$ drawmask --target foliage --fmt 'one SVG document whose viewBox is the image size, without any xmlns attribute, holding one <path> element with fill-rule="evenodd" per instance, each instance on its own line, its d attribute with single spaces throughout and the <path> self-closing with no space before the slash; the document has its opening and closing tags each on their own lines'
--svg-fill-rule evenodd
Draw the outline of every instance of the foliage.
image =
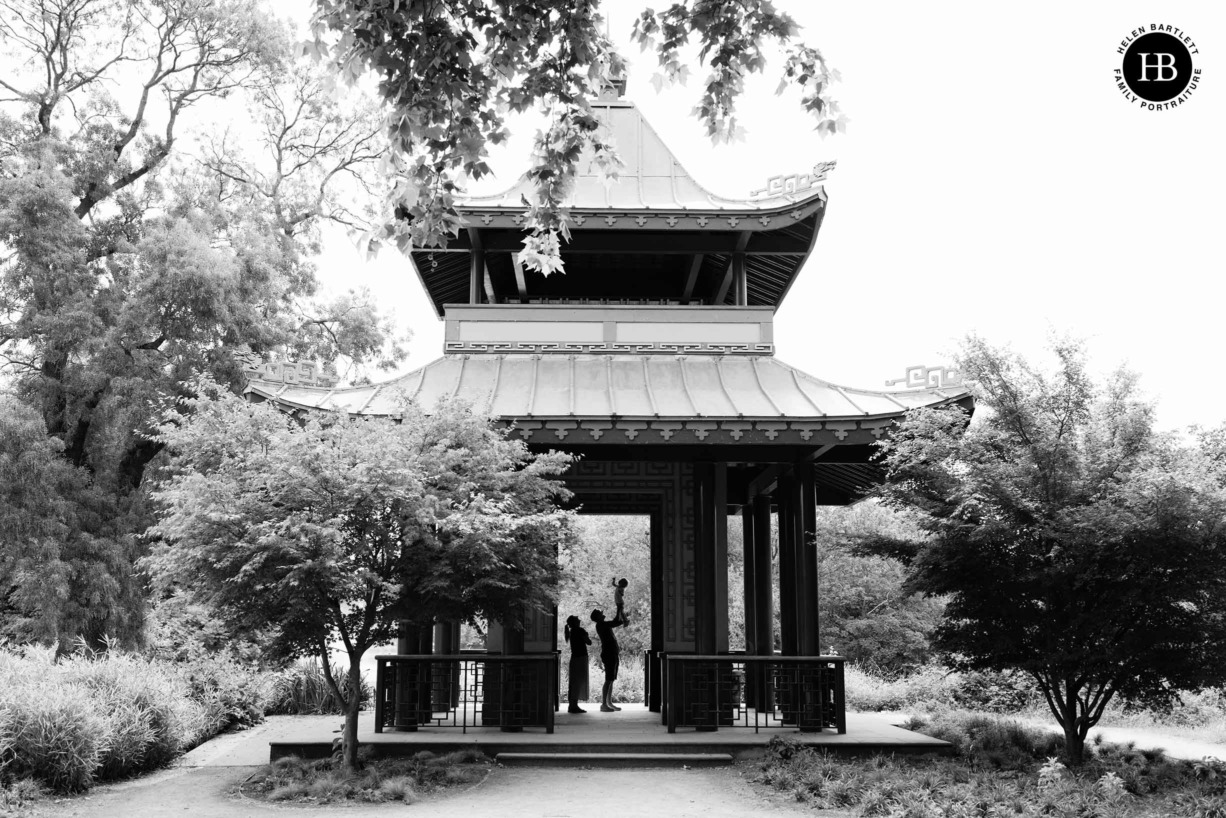
<svg viewBox="0 0 1226 818">
<path fill-rule="evenodd" d="M 263 635 L 244 638 L 230 632 L 225 623 L 210 606 L 193 600 L 185 593 L 177 589 L 166 595 L 153 600 L 145 620 L 144 643 L 144 654 L 153 658 L 173 662 L 206 661 L 215 656 L 235 659 L 249 665 L 260 665 L 264 660 Z"/>
<path fill-rule="evenodd" d="M 275 695 L 274 681 L 263 668 L 224 653 L 199 656 L 175 666 L 187 686 L 187 696 L 205 708 L 206 727 L 207 736 L 233 729 L 242 729 L 261 722 Z"/>
<path fill-rule="evenodd" d="M 24 815 L 28 815 L 34 804 L 40 800 L 45 794 L 44 790 L 34 779 L 25 778 L 9 782 L 0 779 L 0 818 L 19 818 Z"/>
<path fill-rule="evenodd" d="M 337 668 L 335 672 L 342 681 L 340 685 L 344 698 L 338 697 L 329 685 L 322 667 L 315 658 L 299 660 L 275 675 L 269 702 L 264 714 L 309 715 L 343 714 L 345 710 L 344 701 L 348 700 L 350 678 L 347 668 Z M 373 692 L 363 676 L 359 693 L 359 703 L 364 704 L 372 700 Z"/>
<path fill-rule="evenodd" d="M 1003 720 L 973 714 L 951 713 L 923 727 L 926 733 L 952 741 L 956 749 L 955 756 L 877 756 L 866 761 L 826 754 L 781 736 L 771 740 L 766 757 L 752 774 L 755 782 L 786 793 L 815 808 L 849 810 L 848 814 L 902 818 L 966 818 L 1004 815 L 1123 818 L 1151 816 L 1208 816 L 1223 803 L 1223 781 L 1197 771 L 1204 766 L 1167 759 L 1158 753 L 1147 756 L 1125 748 L 1103 745 L 1085 766 L 1070 770 L 1053 755 L 1060 737 Z"/>
<path fill-rule="evenodd" d="M 568 615 L 577 615 L 593 641 L 591 653 L 599 653 L 599 642 L 588 616 L 593 609 L 601 607 L 611 619 L 614 609 L 613 580 L 625 577 L 628 582 L 625 597 L 625 609 L 631 623 L 615 631 L 624 662 L 650 648 L 651 607 L 649 522 L 646 516 L 579 515 L 574 522 L 576 539 L 559 553 L 560 580 L 557 603 L 559 619 L 564 622 Z M 570 651 L 559 628 L 559 648 L 567 657 Z"/>
<path fill-rule="evenodd" d="M 334 760 L 306 761 L 292 757 L 279 760 L 244 783 L 243 793 L 274 802 L 308 801 L 313 804 L 333 804 L 351 802 L 391 802 L 416 803 L 422 795 L 448 787 L 481 782 L 489 772 L 492 762 L 475 748 L 441 755 L 423 752 L 408 758 L 383 758 L 367 764 L 361 773 L 356 774 L 337 765 Z"/>
<path fill-rule="evenodd" d="M 557 553 L 569 537 L 569 516 L 555 507 L 564 490 L 555 479 L 571 462 L 567 454 L 536 455 L 461 404 L 439 404 L 429 415 L 407 400 L 397 419 L 312 416 L 301 422 L 266 404 L 249 403 L 201 379 L 197 396 L 186 400 L 187 418 L 176 408 L 167 409 L 158 437 L 174 454 L 165 480 L 153 494 L 162 514 L 151 534 L 159 538 L 146 564 L 162 585 L 175 584 L 211 605 L 235 633 L 265 633 L 272 656 L 318 655 L 333 692 L 346 703 L 345 763 L 356 765 L 358 696 L 344 694 L 329 661 L 329 642 L 342 641 L 349 658 L 350 692 L 360 689 L 360 659 L 370 647 L 393 640 L 397 621 L 427 627 L 438 621 L 473 621 L 479 616 L 516 627 L 528 607 L 551 609 L 557 580 Z"/>
<path fill-rule="evenodd" d="M 931 658 L 929 640 L 939 621 L 944 606 L 943 600 L 906 592 L 904 588 L 906 568 L 897 561 L 875 556 L 857 556 L 837 547 L 819 551 L 819 620 L 822 630 L 823 647 L 831 645 L 850 661 L 875 665 L 884 672 L 896 674 L 921 665 Z"/>
<path fill-rule="evenodd" d="M 106 634 L 133 644 L 141 635 L 141 580 L 130 569 L 141 550 L 135 537 L 148 522 L 140 481 L 160 446 L 149 439 L 152 400 L 181 393 L 185 377 L 201 371 L 238 390 L 250 358 L 312 356 L 328 362 L 387 364 L 404 357 L 368 294 L 351 293 L 329 302 L 314 297 L 315 230 L 322 219 L 355 223 L 346 193 L 363 193 L 380 149 L 377 119 L 366 106 L 329 101 L 319 75 L 287 61 L 288 33 L 261 5 L 235 0 L 1 0 L 0 45 L 6 56 L 0 98 L 0 370 L 24 404 L 43 418 L 42 434 L 56 440 L 54 455 L 73 468 L 44 483 L 49 521 L 70 522 L 75 535 L 37 543 L 50 568 L 45 577 L 20 569 L 0 600 L 3 628 L 21 638 L 68 644 L 79 634 L 99 646 Z M 225 99 L 254 106 L 253 125 L 265 135 L 261 154 L 238 154 L 223 136 L 208 137 L 197 162 L 182 148 L 210 129 L 210 117 L 228 120 Z M 20 559 L 8 538 L 0 540 L 0 560 Z"/>
<path fill-rule="evenodd" d="M 1046 374 L 1012 354 L 972 337 L 965 344 L 960 366 L 973 385 L 981 414 L 965 433 L 966 416 L 959 408 L 913 410 L 881 450 L 889 476 L 881 494 L 890 505 L 914 510 L 928 535 L 913 564 L 910 589 L 950 597 L 936 642 L 955 667 L 966 670 L 1019 670 L 1032 678 L 1064 730 L 1071 763 L 1079 762 L 1086 735 L 1114 697 L 1157 708 L 1170 703 L 1179 692 L 1226 682 L 1226 481 L 1208 458 L 1153 432 L 1152 408 L 1138 396 L 1136 378 L 1124 371 L 1096 387 L 1086 372 L 1082 346 L 1068 341 L 1055 342 L 1056 371 Z"/>
<path fill-rule="evenodd" d="M 873 668 L 848 663 L 844 671 L 846 708 L 851 711 L 900 711 L 927 710 L 946 707 L 960 690 L 961 676 L 933 663 L 915 669 L 906 675 L 889 678 L 873 672 Z"/>
<path fill-rule="evenodd" d="M 129 631 L 132 625 L 129 604 L 111 604 L 130 601 L 134 589 L 120 583 L 124 558 L 133 545 L 128 540 L 114 537 L 114 526 L 106 517 L 107 497 L 94 486 L 89 476 L 63 459 L 63 442 L 47 436 L 46 424 L 33 407 L 13 396 L 0 394 L 0 636 L 16 643 L 37 642 L 48 644 L 82 631 L 95 634 Z"/>
<path fill-rule="evenodd" d="M 538 107 L 550 113 L 551 124 L 538 134 L 528 178 L 536 184 L 536 199 L 528 203 L 524 261 L 545 274 L 561 269 L 557 234 L 568 237 L 565 206 L 582 155 L 610 173 L 620 164 L 608 135 L 592 111 L 591 103 L 621 70 L 621 60 L 605 36 L 597 1 L 540 0 L 510 4 L 470 0 L 368 4 L 347 0 L 317 0 L 313 43 L 308 49 L 318 57 L 329 56 L 350 84 L 372 73 L 389 110 L 387 119 L 395 184 L 384 225 L 369 236 L 373 243 L 394 242 L 401 248 L 441 246 L 463 226 L 455 204 L 463 180 L 488 175 L 488 146 L 506 140 L 506 114 Z M 734 105 L 745 75 L 764 70 L 766 44 L 785 46 L 782 86 L 800 87 L 805 108 L 814 114 L 820 133 L 840 131 L 845 123 L 828 91 L 836 76 L 815 49 L 793 44 L 799 27 L 765 0 L 733 4 L 686 0 L 659 13 L 647 9 L 635 24 L 634 37 L 642 47 L 656 49 L 663 69 L 659 82 L 685 80 L 680 51 L 696 35 L 699 61 L 711 69 L 696 113 L 714 138 L 728 138 L 737 133 Z"/>
<path fill-rule="evenodd" d="M 0 650 L 0 675 L 6 682 L 0 689 L 0 735 L 9 735 L 10 751 L 0 755 L 0 777 L 31 777 L 57 792 L 88 789 L 96 781 L 125 777 L 161 766 L 213 733 L 205 704 L 192 699 L 190 685 L 178 667 L 115 651 L 99 655 L 79 653 L 57 659 L 53 649 L 28 648 L 20 652 Z"/>
</svg>

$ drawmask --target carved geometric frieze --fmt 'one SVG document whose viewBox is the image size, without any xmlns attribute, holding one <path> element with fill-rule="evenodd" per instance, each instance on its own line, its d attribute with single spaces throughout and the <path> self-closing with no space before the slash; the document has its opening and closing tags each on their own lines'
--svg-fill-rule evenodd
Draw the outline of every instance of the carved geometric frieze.
<svg viewBox="0 0 1226 818">
<path fill-rule="evenodd" d="M 675 355 L 680 354 L 701 354 L 722 355 L 733 354 L 774 356 L 774 343 L 728 342 L 627 342 L 605 341 L 596 342 L 460 341 L 445 341 L 444 354 L 578 354 L 623 353 Z"/>
<path fill-rule="evenodd" d="M 709 445 L 815 445 L 867 443 L 882 439 L 895 423 L 895 418 L 825 420 L 644 418 L 584 418 L 572 417 L 505 420 L 507 424 L 526 441 L 537 443 L 559 443 L 617 445 L 682 445 L 698 443 Z"/>
</svg>

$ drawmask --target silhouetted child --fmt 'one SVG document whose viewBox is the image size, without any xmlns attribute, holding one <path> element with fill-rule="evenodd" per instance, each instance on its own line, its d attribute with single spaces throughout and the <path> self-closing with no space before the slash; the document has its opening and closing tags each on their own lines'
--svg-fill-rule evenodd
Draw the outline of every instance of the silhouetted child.
<svg viewBox="0 0 1226 818">
<path fill-rule="evenodd" d="M 615 597 L 616 617 L 625 622 L 627 621 L 624 610 L 624 595 L 628 582 L 624 577 L 619 580 L 615 578 L 612 583 L 615 588 Z"/>
</svg>

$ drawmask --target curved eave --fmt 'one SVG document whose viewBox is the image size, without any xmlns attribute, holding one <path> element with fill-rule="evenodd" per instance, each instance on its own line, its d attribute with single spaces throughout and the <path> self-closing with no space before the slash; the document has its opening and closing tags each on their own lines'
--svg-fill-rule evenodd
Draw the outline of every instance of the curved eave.
<svg viewBox="0 0 1226 818">
<path fill-rule="evenodd" d="M 822 381 L 772 358 L 753 356 L 517 355 L 519 354 L 448 355 L 393 381 L 378 385 L 335 389 L 253 381 L 246 394 L 273 401 L 290 411 L 343 411 L 358 415 L 395 416 L 401 395 L 429 407 L 441 400 L 460 399 L 514 427 L 526 440 L 595 443 L 656 443 L 842 445 L 874 442 L 909 409 L 960 403 L 970 407 L 970 393 L 957 389 L 924 389 L 889 392 L 846 388 Z"/>
<path fill-rule="evenodd" d="M 561 247 L 563 260 L 578 264 L 595 254 L 676 259 L 679 265 L 700 257 L 702 278 L 719 276 L 730 264 L 734 253 L 746 259 L 747 306 L 779 307 L 813 249 L 825 215 L 827 198 L 820 190 L 813 199 L 802 206 L 759 214 L 741 214 L 628 212 L 589 215 L 574 212 L 571 239 Z M 417 249 L 410 252 L 411 263 L 439 316 L 444 315 L 446 304 L 469 303 L 473 252 L 479 244 L 490 274 L 511 277 L 512 255 L 522 249 L 522 210 L 487 219 L 469 218 L 470 227 L 444 248 Z M 729 288 L 722 304 L 732 305 L 736 294 Z"/>
<path fill-rule="evenodd" d="M 828 199 L 823 187 L 819 186 L 809 190 L 804 197 L 776 198 L 765 200 L 728 200 L 721 206 L 692 203 L 688 205 L 663 203 L 634 206 L 613 203 L 602 205 L 570 203 L 562 205 L 570 217 L 574 227 L 586 229 L 667 229 L 715 231 L 731 229 L 758 231 L 775 229 L 789 221 L 799 221 L 825 205 Z M 514 200 L 483 203 L 478 199 L 466 200 L 458 204 L 457 209 L 471 227 L 521 228 L 526 220 L 526 209 L 517 192 Z"/>
</svg>

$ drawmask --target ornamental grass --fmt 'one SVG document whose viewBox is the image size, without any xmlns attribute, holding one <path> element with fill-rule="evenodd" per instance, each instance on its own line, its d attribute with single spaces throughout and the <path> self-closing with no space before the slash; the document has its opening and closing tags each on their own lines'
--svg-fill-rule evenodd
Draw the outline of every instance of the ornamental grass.
<svg viewBox="0 0 1226 818">
<path fill-rule="evenodd" d="M 176 663 L 154 660 L 116 650 L 99 653 L 81 652 L 68 656 L 57 656 L 53 648 L 0 649 L 0 780 L 11 782 L 29 779 L 55 792 L 79 792 L 99 781 L 120 779 L 158 768 L 230 725 L 262 719 L 265 680 L 253 672 L 241 671 L 219 661 Z"/>
</svg>

